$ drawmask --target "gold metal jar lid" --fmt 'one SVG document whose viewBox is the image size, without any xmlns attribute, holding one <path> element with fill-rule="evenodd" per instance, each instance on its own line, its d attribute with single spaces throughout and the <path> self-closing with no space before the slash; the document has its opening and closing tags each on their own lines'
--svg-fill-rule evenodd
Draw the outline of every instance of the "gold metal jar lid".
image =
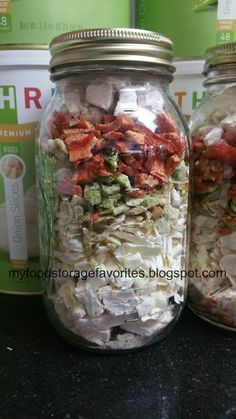
<svg viewBox="0 0 236 419">
<path fill-rule="evenodd" d="M 54 38 L 49 47 L 51 55 L 50 69 L 52 73 L 56 73 L 58 69 L 68 65 L 85 64 L 117 63 L 142 64 L 146 66 L 152 66 L 159 65 L 164 66 L 171 74 L 176 70 L 172 64 L 173 58 L 173 44 L 168 38 L 158 33 L 149 31 L 129 28 L 101 28 L 99 29 L 89 29 L 81 30 L 65 33 Z"/>
<path fill-rule="evenodd" d="M 232 43 L 227 43 L 214 46 L 206 50 L 206 60 L 204 68 L 203 74 L 207 75 L 211 70 L 215 70 L 220 68 L 229 67 L 236 66 L 236 42 L 230 42 Z"/>
</svg>

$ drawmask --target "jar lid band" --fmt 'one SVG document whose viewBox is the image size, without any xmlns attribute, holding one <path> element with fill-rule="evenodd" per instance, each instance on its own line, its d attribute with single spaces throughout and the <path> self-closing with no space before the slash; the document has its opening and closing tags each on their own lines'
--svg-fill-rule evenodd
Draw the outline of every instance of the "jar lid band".
<svg viewBox="0 0 236 419">
<path fill-rule="evenodd" d="M 86 29 L 65 33 L 58 36 L 53 39 L 49 47 L 51 55 L 50 70 L 53 74 L 59 66 L 90 63 L 112 63 L 116 62 L 131 63 L 140 63 L 150 66 L 157 65 L 161 65 L 166 67 L 171 74 L 175 71 L 173 64 L 173 45 L 170 39 L 158 33 L 144 30 L 129 28 L 103 28 L 98 29 Z"/>
<path fill-rule="evenodd" d="M 214 70 L 220 67 L 224 68 L 224 66 L 235 66 L 236 64 L 236 42 L 231 42 L 227 43 L 214 46 L 206 50 L 206 60 L 204 68 L 203 74 L 207 75 L 209 71 Z"/>
</svg>

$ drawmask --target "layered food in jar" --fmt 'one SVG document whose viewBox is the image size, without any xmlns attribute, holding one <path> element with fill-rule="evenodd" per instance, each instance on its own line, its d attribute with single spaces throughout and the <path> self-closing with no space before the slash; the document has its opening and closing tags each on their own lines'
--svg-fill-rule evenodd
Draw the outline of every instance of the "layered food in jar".
<svg viewBox="0 0 236 419">
<path fill-rule="evenodd" d="M 198 271 L 197 276 L 190 279 L 189 294 L 189 300 L 192 308 L 205 318 L 223 327 L 236 328 L 236 108 L 235 101 L 236 87 L 234 83 L 211 86 L 208 96 L 199 108 L 193 118 L 191 125 L 194 163 L 193 176 L 193 192 L 191 248 L 191 266 Z"/>
<path fill-rule="evenodd" d="M 138 348 L 155 342 L 166 336 L 179 317 L 185 300 L 186 281 L 180 275 L 186 267 L 188 196 L 188 146 L 184 124 L 168 92 L 170 73 L 162 67 L 158 72 L 146 70 L 140 72 L 138 66 L 112 65 L 103 62 L 100 66 L 73 69 L 68 67 L 60 77 L 61 69 L 58 65 L 58 79 L 56 73 L 56 95 L 44 114 L 39 133 L 37 152 L 37 164 L 40 218 L 41 257 L 44 268 L 50 268 L 53 272 L 46 284 L 46 303 L 49 314 L 56 328 L 67 340 L 82 347 L 112 351 Z M 99 32 L 100 37 L 126 38 L 119 46 L 122 52 L 127 38 L 133 43 L 137 35 L 138 44 L 134 44 L 134 51 L 140 50 L 143 55 L 146 50 L 140 40 L 140 36 L 153 46 L 160 35 L 133 30 L 123 32 L 119 30 Z M 160 42 L 165 52 L 172 46 L 166 38 L 160 37 Z M 79 49 L 82 36 L 78 33 L 72 37 L 80 36 L 77 58 L 85 52 Z M 97 29 L 95 35 L 88 30 L 82 37 L 97 36 Z M 107 55 L 112 52 L 109 45 Z M 159 46 L 155 54 L 162 50 Z M 103 49 L 97 59 L 102 57 Z"/>
</svg>

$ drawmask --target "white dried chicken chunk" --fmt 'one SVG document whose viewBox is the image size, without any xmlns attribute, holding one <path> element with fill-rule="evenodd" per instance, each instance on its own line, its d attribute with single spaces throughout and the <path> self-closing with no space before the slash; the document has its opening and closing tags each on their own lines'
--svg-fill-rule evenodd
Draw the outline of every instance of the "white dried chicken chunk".
<svg viewBox="0 0 236 419">
<path fill-rule="evenodd" d="M 114 98 L 114 94 L 112 86 L 108 84 L 95 84 L 87 86 L 86 91 L 85 98 L 88 103 L 103 109 L 107 111 L 109 110 L 113 103 Z"/>
</svg>

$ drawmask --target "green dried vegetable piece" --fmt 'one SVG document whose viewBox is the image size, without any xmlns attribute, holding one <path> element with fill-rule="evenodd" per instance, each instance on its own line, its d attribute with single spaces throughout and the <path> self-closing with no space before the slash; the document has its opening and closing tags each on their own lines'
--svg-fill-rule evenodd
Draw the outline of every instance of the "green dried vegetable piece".
<svg viewBox="0 0 236 419">
<path fill-rule="evenodd" d="M 118 152 L 115 153 L 105 157 L 105 161 L 108 166 L 112 169 L 117 170 L 118 166 Z"/>
<path fill-rule="evenodd" d="M 124 174 L 121 174 L 116 177 L 116 178 L 119 184 L 127 189 L 130 189 L 131 188 L 131 184 L 130 183 L 129 178 L 128 176 Z"/>
<path fill-rule="evenodd" d="M 160 196 L 154 195 L 150 196 L 149 194 L 149 196 L 147 195 L 144 199 L 142 205 L 148 209 L 149 208 L 154 207 L 160 203 Z"/>
<path fill-rule="evenodd" d="M 126 209 L 130 208 L 126 205 L 124 204 L 121 205 L 117 207 L 114 207 L 112 210 L 113 214 L 116 215 L 122 214 L 124 212 L 128 210 Z"/>
<path fill-rule="evenodd" d="M 130 198 L 126 199 L 126 204 L 131 207 L 136 207 L 141 205 L 143 201 L 144 198 L 143 197 L 139 198 L 129 197 Z"/>
<path fill-rule="evenodd" d="M 120 192 L 120 185 L 116 184 L 112 185 L 101 185 L 102 189 L 102 193 L 104 196 L 108 196 L 116 194 L 118 192 Z"/>
<path fill-rule="evenodd" d="M 116 177 L 114 176 L 108 176 L 104 177 L 99 177 L 99 181 L 101 184 L 110 185 L 114 183 L 115 180 L 116 182 Z"/>
<path fill-rule="evenodd" d="M 103 199 L 101 205 L 102 208 L 113 209 L 114 206 L 117 205 L 118 202 L 121 197 L 120 193 L 115 195 L 108 196 L 104 198 Z"/>
<path fill-rule="evenodd" d="M 182 161 L 173 173 L 172 172 L 171 178 L 173 181 L 180 182 L 185 182 L 186 180 L 186 167 L 184 162 Z"/>
<path fill-rule="evenodd" d="M 86 185 L 84 189 L 84 198 L 92 205 L 96 205 L 101 203 L 102 201 L 101 193 L 100 189 L 100 185 L 96 182 L 94 184 L 90 185 Z"/>
</svg>

